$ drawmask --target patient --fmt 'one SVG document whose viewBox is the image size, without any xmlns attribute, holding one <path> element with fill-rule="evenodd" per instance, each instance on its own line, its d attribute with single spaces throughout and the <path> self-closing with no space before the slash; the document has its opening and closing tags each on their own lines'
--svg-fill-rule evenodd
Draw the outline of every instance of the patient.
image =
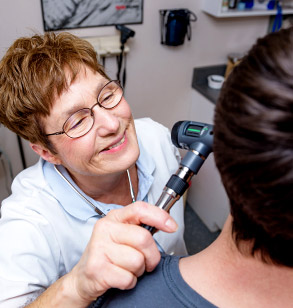
<svg viewBox="0 0 293 308">
<path fill-rule="evenodd" d="M 104 299 L 103 307 L 258 307 L 292 307 L 293 299 L 293 126 L 293 28 L 270 34 L 257 41 L 243 61 L 236 67 L 223 87 L 215 112 L 214 147 L 215 160 L 230 201 L 231 212 L 219 237 L 207 248 L 196 255 L 185 257 L 163 256 L 155 271 L 142 276 L 135 288 L 128 291 L 111 290 Z M 97 301 L 93 307 L 100 306 Z"/>
</svg>

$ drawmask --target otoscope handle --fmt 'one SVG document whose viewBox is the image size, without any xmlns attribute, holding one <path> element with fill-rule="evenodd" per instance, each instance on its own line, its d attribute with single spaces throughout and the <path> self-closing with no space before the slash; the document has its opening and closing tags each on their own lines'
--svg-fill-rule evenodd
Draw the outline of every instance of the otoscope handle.
<svg viewBox="0 0 293 308">
<path fill-rule="evenodd" d="M 160 197 L 155 205 L 160 208 L 168 212 L 174 204 L 185 192 L 189 186 L 189 182 L 193 174 L 191 170 L 181 165 L 175 174 L 173 174 L 167 183 Z M 153 234 L 156 232 L 156 228 L 143 224 L 142 226 L 148 230 Z"/>
<path fill-rule="evenodd" d="M 155 205 L 160 208 L 168 212 L 173 205 L 180 197 L 180 195 L 177 195 L 173 190 L 168 188 L 169 187 L 165 187 L 158 201 L 157 201 Z M 151 232 L 151 234 L 154 234 L 156 232 L 156 228 L 152 227 L 148 225 L 143 224 L 142 227 L 143 227 Z"/>
</svg>

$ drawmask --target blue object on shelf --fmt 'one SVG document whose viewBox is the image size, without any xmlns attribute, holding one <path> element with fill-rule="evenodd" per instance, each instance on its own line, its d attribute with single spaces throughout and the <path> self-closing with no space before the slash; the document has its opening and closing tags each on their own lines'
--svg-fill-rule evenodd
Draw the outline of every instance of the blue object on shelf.
<svg viewBox="0 0 293 308">
<path fill-rule="evenodd" d="M 277 2 L 275 1 L 277 0 L 270 0 L 267 5 L 267 9 L 269 10 L 273 10 L 275 7 Z"/>
<path fill-rule="evenodd" d="M 253 8 L 254 4 L 254 0 L 247 0 L 243 1 L 245 2 L 245 7 L 246 9 L 250 9 Z"/>
<path fill-rule="evenodd" d="M 282 8 L 278 1 L 277 4 L 277 13 L 274 20 L 272 28 L 272 32 L 275 32 L 279 30 L 282 26 L 282 18 L 283 20 L 282 13 Z"/>
<path fill-rule="evenodd" d="M 244 10 L 245 10 L 245 3 L 243 2 L 239 2 L 237 6 L 237 9 L 241 11 Z"/>
</svg>

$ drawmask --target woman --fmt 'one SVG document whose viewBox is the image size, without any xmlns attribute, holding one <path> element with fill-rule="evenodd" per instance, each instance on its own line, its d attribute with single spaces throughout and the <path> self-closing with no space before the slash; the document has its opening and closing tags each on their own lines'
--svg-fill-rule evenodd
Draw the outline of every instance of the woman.
<svg viewBox="0 0 293 308">
<path fill-rule="evenodd" d="M 3 124 L 22 137 L 30 141 L 31 147 L 41 158 L 38 164 L 21 172 L 16 178 L 12 186 L 12 195 L 3 202 L 1 211 L 0 234 L 1 255 L 0 260 L 0 302 L 7 307 L 21 306 L 34 301 L 30 306 L 75 307 L 84 307 L 111 287 L 130 288 L 134 286 L 137 278 L 145 271 L 152 271 L 160 259 L 158 247 L 168 253 L 182 254 L 186 253 L 183 237 L 183 205 L 179 203 L 173 207 L 171 214 L 176 217 L 179 227 L 174 234 L 159 233 L 155 235 L 157 246 L 148 231 L 140 227 L 141 223 L 152 225 L 161 230 L 172 233 L 177 229 L 177 225 L 168 214 L 144 202 L 155 204 L 168 178 L 178 169 L 178 151 L 171 143 L 168 129 L 149 119 L 133 120 L 130 108 L 123 96 L 123 90 L 117 81 L 110 81 L 97 61 L 95 51 L 88 43 L 68 33 L 55 34 L 49 33 L 44 35 L 18 39 L 9 49 L 0 64 L 0 89 L 1 105 L 0 119 Z"/>
</svg>

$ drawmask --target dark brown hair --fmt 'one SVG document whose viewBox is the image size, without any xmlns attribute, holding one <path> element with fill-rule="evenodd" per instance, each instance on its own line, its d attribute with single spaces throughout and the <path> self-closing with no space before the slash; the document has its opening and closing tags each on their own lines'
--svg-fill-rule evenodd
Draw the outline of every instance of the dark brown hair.
<svg viewBox="0 0 293 308">
<path fill-rule="evenodd" d="M 224 85 L 217 103 L 215 114 L 214 143 L 214 151 L 216 163 L 221 175 L 222 180 L 230 200 L 231 212 L 233 219 L 233 236 L 239 248 L 242 241 L 248 241 L 252 243 L 251 254 L 260 253 L 264 261 L 280 264 L 293 267 L 293 118 L 293 28 L 269 34 L 263 38 L 259 39 L 242 61 L 233 71 Z"/>
<path fill-rule="evenodd" d="M 33 143 L 39 143 L 55 153 L 54 148 L 47 137 L 45 135 L 41 119 L 49 115 L 53 102 L 74 80 L 82 65 L 86 65 L 91 69 L 98 72 L 103 76 L 108 78 L 104 72 L 102 67 L 98 63 L 95 50 L 88 42 L 69 33 L 64 32 L 59 34 L 51 33 L 47 33 L 43 35 L 35 35 L 31 37 L 25 37 L 17 39 L 4 56 L 0 63 L 0 122 L 17 134 Z M 70 74 L 70 81 L 65 73 L 65 67 Z"/>
</svg>

